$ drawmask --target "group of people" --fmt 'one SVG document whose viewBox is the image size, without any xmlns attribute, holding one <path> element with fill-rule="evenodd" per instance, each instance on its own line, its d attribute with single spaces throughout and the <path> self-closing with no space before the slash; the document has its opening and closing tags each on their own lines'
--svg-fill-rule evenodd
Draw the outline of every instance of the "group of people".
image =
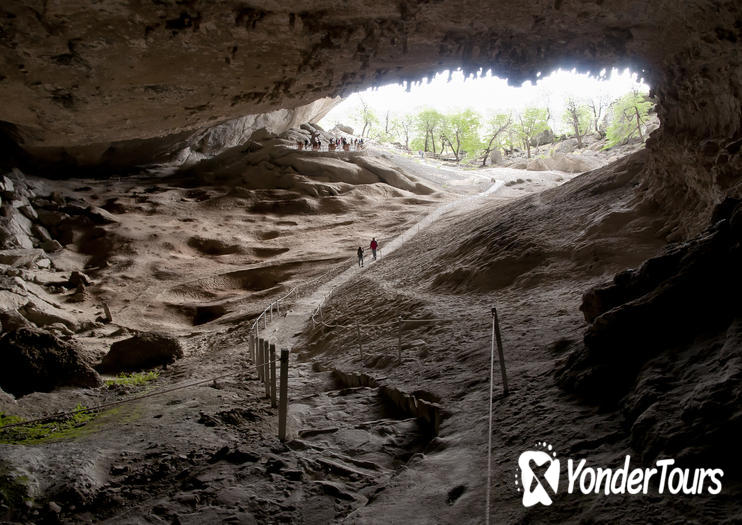
<svg viewBox="0 0 742 525">
<path fill-rule="evenodd" d="M 378 243 L 375 238 L 373 238 L 369 246 L 372 252 L 372 260 L 376 260 L 376 254 L 378 247 Z M 359 268 L 364 266 L 364 249 L 359 246 L 357 251 Z"/>
<path fill-rule="evenodd" d="M 345 151 L 350 151 L 351 149 L 358 150 L 362 149 L 364 146 L 364 139 L 357 139 L 347 140 L 344 136 L 339 139 L 335 138 L 331 138 L 328 143 L 327 148 L 330 151 L 334 151 L 340 148 Z M 320 151 L 322 148 L 322 140 L 318 137 L 312 137 L 312 140 L 306 139 L 297 141 L 297 147 L 299 150 L 310 149 L 311 146 L 312 151 Z"/>
</svg>

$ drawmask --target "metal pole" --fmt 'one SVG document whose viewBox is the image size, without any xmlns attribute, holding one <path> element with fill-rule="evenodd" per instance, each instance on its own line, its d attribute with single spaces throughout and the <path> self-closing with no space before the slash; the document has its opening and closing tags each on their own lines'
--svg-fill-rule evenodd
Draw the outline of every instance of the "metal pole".
<svg viewBox="0 0 742 525">
<path fill-rule="evenodd" d="M 493 307 L 492 310 L 493 319 L 494 323 L 496 340 L 498 349 L 498 354 L 500 363 L 503 386 L 503 394 L 506 395 L 509 393 L 504 356 L 498 317 L 497 311 L 495 307 Z"/>
<path fill-rule="evenodd" d="M 492 325 L 491 347 L 490 366 L 489 405 L 489 415 L 488 438 L 487 465 L 486 505 L 485 506 L 485 524 L 489 525 L 490 521 L 490 506 L 491 484 L 492 465 L 491 461 L 492 439 L 492 424 L 493 402 L 493 387 L 494 365 L 494 354 L 496 315 L 496 311 L 493 306 L 492 311 L 493 320 Z"/>
<path fill-rule="evenodd" d="M 271 303 L 270 306 L 270 320 L 272 323 L 273 319 L 273 307 L 274 303 Z"/>
<path fill-rule="evenodd" d="M 280 365 L 279 406 L 278 438 L 282 441 L 284 441 L 286 437 L 287 401 L 288 368 L 289 360 L 289 349 L 281 349 Z"/>
<path fill-rule="evenodd" d="M 270 386 L 271 408 L 277 408 L 276 389 L 276 353 L 275 344 L 271 344 L 269 348 L 270 366 Z"/>
<path fill-rule="evenodd" d="M 398 319 L 398 361 L 401 362 L 402 340 L 402 316 L 399 316 Z"/>
<path fill-rule="evenodd" d="M 277 314 L 280 318 L 280 300 L 278 300 L 279 301 L 276 301 Z"/>
<path fill-rule="evenodd" d="M 269 345 L 268 341 L 265 341 L 263 350 L 264 354 L 264 373 L 265 397 L 270 399 L 270 390 L 269 371 L 267 368 L 270 362 L 270 358 Z"/>
</svg>

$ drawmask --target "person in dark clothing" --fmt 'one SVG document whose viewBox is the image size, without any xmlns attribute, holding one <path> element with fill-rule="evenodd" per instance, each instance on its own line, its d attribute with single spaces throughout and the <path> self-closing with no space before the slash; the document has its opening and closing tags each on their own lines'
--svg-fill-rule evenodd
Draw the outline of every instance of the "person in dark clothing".
<svg viewBox="0 0 742 525">
<path fill-rule="evenodd" d="M 376 253 L 378 246 L 378 244 L 374 237 L 370 243 L 370 247 L 372 252 L 372 259 L 376 261 Z"/>
<path fill-rule="evenodd" d="M 359 267 L 363 267 L 364 265 L 364 251 L 362 247 L 358 247 L 357 256 L 358 254 L 358 261 Z"/>
</svg>

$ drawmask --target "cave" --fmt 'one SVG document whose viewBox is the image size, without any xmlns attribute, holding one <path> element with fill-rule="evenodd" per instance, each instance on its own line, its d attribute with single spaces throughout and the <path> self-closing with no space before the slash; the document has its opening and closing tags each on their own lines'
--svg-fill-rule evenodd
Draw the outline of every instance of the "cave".
<svg viewBox="0 0 742 525">
<path fill-rule="evenodd" d="M 0 312 L 3 377 L 24 370 L 43 384 L 18 397 L 0 389 L 0 518 L 13 522 L 120 521 L 350 523 L 697 522 L 738 522 L 741 462 L 733 447 L 742 428 L 742 335 L 740 305 L 742 126 L 742 4 L 733 1 L 669 2 L 546 0 L 530 3 L 427 1 L 253 4 L 240 1 L 42 2 L 13 0 L 0 6 L 0 168 Z M 317 132 L 316 123 L 344 97 L 363 89 L 398 82 L 410 85 L 447 68 L 475 77 L 488 70 L 518 85 L 563 67 L 583 72 L 629 66 L 648 82 L 660 124 L 640 151 L 537 193 L 511 199 L 467 201 L 472 208 L 451 213 L 453 197 L 390 157 L 303 155 L 287 146 Z M 95 377 L 93 369 L 113 341 L 151 331 L 181 340 L 186 355 L 147 379 Z M 279 346 L 292 346 L 289 440 L 275 438 L 275 411 L 262 397 L 248 343 L 256 325 Z M 619 471 L 629 455 L 631 468 L 648 469 L 667 457 L 676 461 L 664 491 L 568 490 L 567 460 Z M 408 415 L 434 408 L 436 433 L 404 451 L 421 418 L 364 418 L 364 408 L 376 402 L 376 389 L 392 389 Z M 492 306 L 499 310 L 510 391 L 500 396 L 498 359 L 490 369 Z M 43 419 L 33 429 L 78 406 L 100 406 L 93 421 L 22 431 L 12 424 Z M 528 450 L 538 468 L 560 457 L 562 478 L 548 490 L 549 472 L 527 477 L 517 458 Z M 355 265 L 356 240 L 382 237 L 381 257 L 361 273 Z M 59 360 L 92 376 L 64 383 L 43 367 Z M 108 404 L 148 392 L 149 380 L 163 395 L 111 409 Z M 339 388 L 332 378 L 341 373 L 373 380 Z M 245 284 L 234 276 L 260 274 L 261 285 Z M 705 489 L 692 480 L 699 468 L 708 474 Z M 540 488 L 541 505 L 525 504 Z M 687 473 L 689 488 L 673 485 Z"/>
</svg>

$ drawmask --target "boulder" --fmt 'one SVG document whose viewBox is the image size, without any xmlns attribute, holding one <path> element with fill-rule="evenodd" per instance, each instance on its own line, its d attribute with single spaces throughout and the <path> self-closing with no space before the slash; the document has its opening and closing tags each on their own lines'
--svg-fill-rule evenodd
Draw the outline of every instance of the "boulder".
<svg viewBox="0 0 742 525">
<path fill-rule="evenodd" d="M 6 264 L 15 267 L 31 267 L 35 261 L 45 254 L 41 249 L 10 249 L 8 250 L 0 250 L 0 264 Z"/>
<path fill-rule="evenodd" d="M 14 208 L 7 206 L 3 208 L 6 215 L 0 219 L 0 248 L 33 248 L 33 243 L 30 237 L 32 223 Z"/>
<path fill-rule="evenodd" d="M 578 142 L 576 138 L 569 138 L 569 139 L 559 142 L 556 146 L 554 150 L 556 152 L 565 154 L 574 152 L 578 146 Z"/>
<path fill-rule="evenodd" d="M 43 241 L 41 244 L 42 249 L 48 253 L 55 253 L 62 250 L 63 246 L 56 240 L 51 240 L 49 241 Z"/>
<path fill-rule="evenodd" d="M 32 227 L 32 232 L 35 237 L 42 243 L 47 243 L 53 240 L 52 239 L 51 236 L 46 228 L 35 223 Z"/>
<path fill-rule="evenodd" d="M 45 302 L 37 300 L 28 301 L 28 302 L 18 310 L 25 318 L 40 327 L 57 323 L 61 323 L 65 325 L 72 331 L 77 331 L 78 323 L 70 317 L 68 313 L 63 310 Z"/>
<path fill-rule="evenodd" d="M 60 224 L 65 220 L 71 217 L 67 214 L 59 211 L 53 210 L 42 210 L 37 211 L 40 223 L 46 227 L 52 227 L 56 226 Z"/>
<path fill-rule="evenodd" d="M 0 388 L 18 397 L 34 392 L 48 392 L 60 386 L 96 387 L 102 384 L 100 377 L 82 358 L 78 347 L 71 343 L 62 341 L 50 333 L 35 329 L 21 328 L 1 335 L 0 341 Z"/>
<path fill-rule="evenodd" d="M 104 209 L 99 207 L 91 206 L 85 210 L 87 216 L 91 219 L 94 224 L 99 225 L 118 223 L 118 219 L 114 216 L 108 211 Z"/>
<path fill-rule="evenodd" d="M 338 123 L 335 127 L 340 131 L 347 134 L 352 135 L 354 135 L 354 130 L 352 127 Z"/>
<path fill-rule="evenodd" d="M 183 357 L 183 351 L 180 343 L 177 338 L 159 333 L 149 332 L 143 332 L 126 339 L 113 343 L 110 350 L 96 368 L 102 373 L 115 374 L 122 372 L 129 372 L 147 369 L 174 362 L 175 360 Z"/>
<path fill-rule="evenodd" d="M 33 328 L 29 321 L 22 316 L 14 309 L 4 309 L 0 306 L 0 333 L 10 332 L 22 328 Z"/>
<path fill-rule="evenodd" d="M 67 282 L 62 285 L 70 289 L 74 288 L 76 289 L 81 286 L 84 287 L 89 286 L 92 282 L 91 280 L 85 273 L 77 271 L 73 271 L 70 276 Z"/>
<path fill-rule="evenodd" d="M 7 198 L 8 195 L 12 195 L 15 191 L 15 187 L 13 182 L 8 176 L 4 175 L 0 179 L 0 192 Z"/>
</svg>

